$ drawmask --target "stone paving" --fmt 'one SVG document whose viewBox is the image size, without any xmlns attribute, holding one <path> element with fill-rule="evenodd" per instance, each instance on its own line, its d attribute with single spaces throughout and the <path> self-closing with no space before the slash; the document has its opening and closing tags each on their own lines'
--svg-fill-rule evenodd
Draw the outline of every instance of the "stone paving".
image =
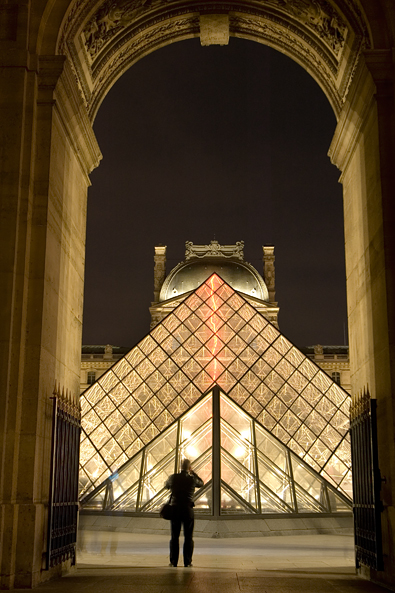
<svg viewBox="0 0 395 593">
<path fill-rule="evenodd" d="M 351 593 L 356 592 L 385 593 L 385 589 L 355 576 L 352 538 L 348 536 L 327 535 L 224 539 L 200 539 L 195 542 L 194 566 L 190 568 L 168 566 L 168 538 L 156 535 L 97 532 L 85 532 L 80 540 L 77 567 L 74 572 L 59 580 L 46 583 L 38 587 L 45 593 L 67 593 L 70 589 L 74 593 L 283 593 Z"/>
</svg>

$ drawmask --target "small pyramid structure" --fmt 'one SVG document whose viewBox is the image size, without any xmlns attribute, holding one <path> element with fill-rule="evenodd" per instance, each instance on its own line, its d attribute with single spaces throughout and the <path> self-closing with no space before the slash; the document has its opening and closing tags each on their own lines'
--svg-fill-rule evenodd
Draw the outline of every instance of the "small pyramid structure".
<svg viewBox="0 0 395 593">
<path fill-rule="evenodd" d="M 351 511 L 351 502 L 264 428 L 216 386 L 196 403 L 176 421 L 82 500 L 82 509 L 146 513 L 158 512 L 169 496 L 165 483 L 168 476 L 178 471 L 182 458 L 190 458 L 194 468 L 205 484 L 194 494 L 195 509 L 201 514 L 220 515 L 306 513 L 334 513 Z"/>
<path fill-rule="evenodd" d="M 343 495 L 352 496 L 350 443 L 348 433 L 350 396 L 323 371 L 303 354 L 241 295 L 233 289 L 216 274 L 212 274 L 205 282 L 192 292 L 125 356 L 115 364 L 81 395 L 82 429 L 80 460 L 80 495 L 85 496 L 114 473 L 184 414 L 215 385 L 284 445 Z"/>
</svg>

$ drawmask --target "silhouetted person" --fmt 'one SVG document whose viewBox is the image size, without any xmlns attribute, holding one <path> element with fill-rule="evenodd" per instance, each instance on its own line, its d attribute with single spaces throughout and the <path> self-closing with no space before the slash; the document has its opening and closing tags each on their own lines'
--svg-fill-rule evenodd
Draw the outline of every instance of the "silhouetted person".
<svg viewBox="0 0 395 593">
<path fill-rule="evenodd" d="M 173 507 L 173 517 L 171 521 L 170 560 L 170 565 L 176 567 L 178 563 L 179 553 L 179 539 L 182 523 L 184 531 L 184 544 L 183 548 L 184 566 L 187 567 L 192 566 L 192 559 L 194 544 L 193 540 L 194 518 L 194 508 L 193 496 L 195 488 L 199 488 L 203 486 L 203 480 L 193 472 L 190 461 L 186 459 L 182 461 L 181 472 L 170 476 L 166 482 L 165 487 L 171 490 L 171 504 Z"/>
</svg>

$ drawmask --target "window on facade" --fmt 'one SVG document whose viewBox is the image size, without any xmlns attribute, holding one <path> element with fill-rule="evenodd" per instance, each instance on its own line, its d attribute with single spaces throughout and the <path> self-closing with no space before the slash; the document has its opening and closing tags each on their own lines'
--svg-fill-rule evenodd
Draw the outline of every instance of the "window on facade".
<svg viewBox="0 0 395 593">
<path fill-rule="evenodd" d="M 96 378 L 96 372 L 94 371 L 88 371 L 87 376 L 87 383 L 88 385 L 92 385 L 95 382 Z"/>
<path fill-rule="evenodd" d="M 331 376 L 333 381 L 337 384 L 339 385 L 341 384 L 340 377 L 340 372 L 332 372 Z"/>
</svg>

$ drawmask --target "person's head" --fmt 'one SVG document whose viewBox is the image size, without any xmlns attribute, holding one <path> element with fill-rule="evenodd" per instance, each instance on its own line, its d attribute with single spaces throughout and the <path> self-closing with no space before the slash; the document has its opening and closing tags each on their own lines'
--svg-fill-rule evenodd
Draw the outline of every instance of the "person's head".
<svg viewBox="0 0 395 593">
<path fill-rule="evenodd" d="M 182 462 L 181 466 L 181 470 L 184 471 L 190 471 L 191 467 L 191 463 L 189 459 L 184 459 Z"/>
</svg>

